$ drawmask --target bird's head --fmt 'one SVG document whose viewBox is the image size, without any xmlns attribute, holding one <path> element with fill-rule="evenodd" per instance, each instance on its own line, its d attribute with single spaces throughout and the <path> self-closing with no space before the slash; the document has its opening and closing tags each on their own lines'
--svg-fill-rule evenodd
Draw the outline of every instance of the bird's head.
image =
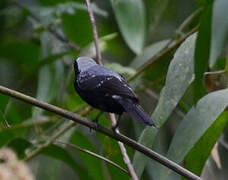
<svg viewBox="0 0 228 180">
<path fill-rule="evenodd" d="M 81 72 L 85 71 L 89 68 L 97 64 L 96 63 L 93 59 L 92 59 L 88 57 L 81 57 L 77 58 L 74 62 L 74 67 L 75 73 L 76 75 L 80 73 Z"/>
</svg>

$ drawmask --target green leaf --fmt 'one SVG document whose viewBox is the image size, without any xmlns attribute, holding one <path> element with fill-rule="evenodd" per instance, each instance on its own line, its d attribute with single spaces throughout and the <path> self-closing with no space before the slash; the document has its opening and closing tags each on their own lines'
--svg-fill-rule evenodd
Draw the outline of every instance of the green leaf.
<svg viewBox="0 0 228 180">
<path fill-rule="evenodd" d="M 210 50 L 211 34 L 211 26 L 213 5 L 213 1 L 206 6 L 206 7 L 202 14 L 200 21 L 200 25 L 199 32 L 197 38 L 195 51 L 194 60 L 194 70 L 195 74 L 194 87 L 194 102 L 196 103 L 200 98 L 206 94 L 206 91 L 204 85 L 204 73 L 206 70 L 208 66 Z"/>
<path fill-rule="evenodd" d="M 212 26 L 211 43 L 210 56 L 209 63 L 210 67 L 213 67 L 224 46 L 224 45 L 228 43 L 228 18 L 227 13 L 228 1 L 226 0 L 216 0 L 214 3 L 213 11 Z"/>
<path fill-rule="evenodd" d="M 143 154 L 139 152 L 135 152 L 133 160 L 133 166 L 138 177 L 140 178 L 142 175 L 145 168 L 147 164 L 150 159 L 146 156 Z M 139 143 L 151 148 L 154 142 L 155 142 L 155 138 L 158 132 L 158 130 L 157 129 L 145 128 L 141 134 L 138 141 Z"/>
<path fill-rule="evenodd" d="M 2 44 L 0 47 L 0 57 L 2 57 L 12 61 L 13 62 L 19 64 L 20 66 L 24 66 L 24 68 L 30 68 L 37 65 L 38 63 L 40 53 L 40 49 L 39 46 L 29 42 L 9 42 L 5 44 Z"/>
<path fill-rule="evenodd" d="M 132 51 L 136 53 L 136 54 L 140 54 L 144 46 L 145 34 L 146 32 L 145 27 L 146 29 L 145 17 L 145 13 L 143 1 L 135 0 L 111 0 L 111 2 L 117 22 L 120 30 L 125 41 Z"/>
<path fill-rule="evenodd" d="M 9 142 L 16 136 L 14 132 L 10 131 L 5 131 L 7 132 L 1 132 L 0 135 L 0 140 L 1 138 L 0 145 L 0 149 L 2 147 Z"/>
<path fill-rule="evenodd" d="M 19 159 L 23 159 L 25 156 L 25 150 L 32 145 L 32 144 L 25 139 L 23 138 L 16 138 L 14 139 L 7 144 L 7 146 L 13 149 L 17 154 L 19 158 Z"/>
<path fill-rule="evenodd" d="M 9 100 L 9 97 L 5 95 L 1 94 L 0 95 L 0 103 L 1 101 L 0 106 L 0 110 L 4 112 Z"/>
<path fill-rule="evenodd" d="M 3 128 L 1 129 L 0 127 L 0 139 L 1 139 L 0 143 L 0 147 L 4 146 L 5 145 L 11 141 L 15 139 L 13 138 L 19 139 L 23 138 L 25 133 L 28 129 L 34 127 L 32 126 L 26 126 L 26 122 L 25 124 L 15 125 L 17 126 L 12 126 L 9 128 Z"/>
<path fill-rule="evenodd" d="M 175 54 L 174 57 L 169 66 L 168 72 L 165 85 L 161 93 L 158 104 L 155 110 L 152 115 L 152 119 L 158 124 L 162 126 L 175 108 L 181 98 L 184 94 L 186 90 L 193 80 L 194 76 L 193 71 L 195 40 L 196 42 L 196 33 L 185 40 L 185 41 L 178 49 Z M 158 130 L 153 128 L 148 127 L 144 129 L 144 130 L 140 136 L 139 143 L 143 144 L 148 147 L 152 147 L 153 143 L 154 143 L 154 139 L 157 134 Z M 133 163 L 137 174 L 140 178 L 149 159 L 145 157 L 145 156 L 138 152 L 136 152 L 134 158 Z"/>
<path fill-rule="evenodd" d="M 223 112 L 210 127 L 211 128 L 208 128 L 206 132 L 194 146 L 191 150 L 187 155 L 184 160 L 185 168 L 189 169 L 192 172 L 198 175 L 200 175 L 202 171 L 204 165 L 209 156 L 214 145 L 220 136 L 222 132 L 227 124 L 228 116 L 228 112 Z"/>
<path fill-rule="evenodd" d="M 170 145 L 167 155 L 169 159 L 177 163 L 181 163 L 185 157 L 199 140 L 205 133 L 208 129 L 215 121 L 222 112 L 224 111 L 228 104 L 228 89 L 224 89 L 226 90 L 221 90 L 211 93 L 200 99 L 196 106 L 191 109 L 180 124 L 177 129 Z M 169 169 L 165 172 L 161 172 L 162 176 L 165 177 L 168 175 Z"/>
<path fill-rule="evenodd" d="M 186 90 L 192 82 L 194 78 L 193 66 L 194 62 L 194 55 L 195 43 L 197 35 L 193 34 L 187 39 L 185 41 L 178 49 L 175 54 L 174 57 L 169 66 L 168 72 L 166 78 L 165 86 L 161 92 L 158 104 L 155 110 L 152 115 L 152 119 L 160 126 L 162 126 L 170 115 L 177 105 L 181 98 L 184 94 Z"/>
<path fill-rule="evenodd" d="M 78 175 L 80 179 L 91 179 L 85 170 L 78 165 L 73 158 L 69 152 L 61 147 L 56 145 L 51 145 L 42 151 L 42 155 L 43 154 L 47 156 L 52 157 L 61 161 L 65 163 L 74 170 L 77 175 Z"/>
<path fill-rule="evenodd" d="M 90 43 L 93 39 L 92 34 L 92 29 L 88 14 L 86 11 L 78 10 L 76 14 L 74 15 L 70 15 L 64 14 L 62 17 L 63 28 L 68 38 L 75 43 L 80 46 L 85 46 Z"/>
<path fill-rule="evenodd" d="M 79 154 L 80 158 L 88 171 L 89 176 L 93 178 L 91 179 L 95 179 L 99 180 L 104 179 L 103 170 L 102 166 L 101 165 L 101 161 L 95 158 L 93 158 L 82 152 L 77 151 L 77 154 Z M 71 142 L 76 145 L 80 147 L 91 151 L 97 153 L 97 151 L 88 139 L 88 138 L 83 135 L 80 133 L 76 131 L 72 134 L 72 135 L 70 139 Z M 99 173 L 99 177 L 98 175 Z"/>
<path fill-rule="evenodd" d="M 121 154 L 120 149 L 116 141 L 102 134 L 97 134 L 99 138 L 100 142 L 102 145 L 102 151 L 104 156 L 109 159 L 118 164 L 122 167 L 126 167 L 125 163 L 123 162 L 123 158 Z M 116 180 L 120 180 L 118 179 L 125 180 L 129 180 L 129 176 L 122 172 L 118 169 L 108 164 L 107 165 L 108 169 L 111 176 L 111 179 Z M 127 150 L 127 153 L 129 156 L 131 160 L 132 154 L 132 152 L 130 148 L 129 150 L 127 146 L 125 146 Z"/>
</svg>

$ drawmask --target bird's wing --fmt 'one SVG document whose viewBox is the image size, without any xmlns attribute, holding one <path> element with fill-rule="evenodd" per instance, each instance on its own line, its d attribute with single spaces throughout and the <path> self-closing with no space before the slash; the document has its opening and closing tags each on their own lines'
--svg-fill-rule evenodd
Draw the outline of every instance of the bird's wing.
<svg viewBox="0 0 228 180">
<path fill-rule="evenodd" d="M 78 79 L 78 84 L 79 88 L 85 91 L 90 91 L 92 94 L 93 92 L 101 94 L 105 96 L 109 96 L 118 95 L 122 97 L 130 98 L 135 100 L 138 101 L 136 95 L 131 88 L 125 81 L 121 76 L 115 76 L 103 73 L 104 74 L 94 74 L 90 71 L 89 71 L 82 73 Z"/>
</svg>

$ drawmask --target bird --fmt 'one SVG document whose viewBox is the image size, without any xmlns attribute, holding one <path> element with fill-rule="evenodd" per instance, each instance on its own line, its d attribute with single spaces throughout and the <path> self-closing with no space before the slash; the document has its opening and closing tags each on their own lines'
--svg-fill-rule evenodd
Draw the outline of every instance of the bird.
<svg viewBox="0 0 228 180">
<path fill-rule="evenodd" d="M 86 57 L 78 57 L 74 62 L 74 70 L 75 74 L 74 87 L 79 96 L 91 106 L 95 108 L 100 110 L 101 112 L 105 112 L 114 113 L 120 116 L 125 112 L 133 119 L 143 124 L 148 126 L 152 126 L 156 127 L 156 125 L 148 114 L 147 115 L 140 105 L 137 96 L 129 85 L 122 76 L 111 70 L 103 66 L 97 64 L 92 58 Z M 118 126 L 118 121 L 114 129 Z"/>
</svg>

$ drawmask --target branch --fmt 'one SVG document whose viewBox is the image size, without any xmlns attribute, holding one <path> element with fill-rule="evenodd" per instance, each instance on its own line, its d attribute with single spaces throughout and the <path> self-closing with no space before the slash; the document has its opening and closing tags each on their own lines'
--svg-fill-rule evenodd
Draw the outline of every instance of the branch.
<svg viewBox="0 0 228 180">
<path fill-rule="evenodd" d="M 168 47 L 163 48 L 163 50 L 162 50 L 149 61 L 140 67 L 135 74 L 134 74 L 128 78 L 127 79 L 128 82 L 133 80 L 134 79 L 142 73 L 147 69 L 152 66 L 155 62 L 163 57 L 169 53 L 173 50 L 177 48 L 181 43 L 191 35 L 197 31 L 199 27 L 200 26 L 197 26 L 193 29 L 187 34 L 182 38 L 176 42 L 170 45 L 170 47 L 166 48 Z"/>
<path fill-rule="evenodd" d="M 54 30 L 46 27 L 44 26 L 43 25 L 44 29 L 45 29 L 53 35 L 59 40 L 64 43 L 70 48 L 76 50 L 80 50 L 80 47 L 79 47 L 74 44 L 73 44 L 67 39 L 60 34 Z M 27 8 L 22 4 L 15 0 L 11 0 L 16 6 L 28 12 L 31 18 L 37 22 L 41 23 L 41 19 L 33 13 Z"/>
<path fill-rule="evenodd" d="M 96 52 L 96 59 L 98 64 L 103 65 L 101 58 L 101 52 L 99 46 L 99 42 L 97 30 L 96 25 L 95 19 L 90 5 L 90 0 L 85 0 L 86 2 L 87 7 L 89 16 L 90 18 L 91 23 L 92 27 L 94 41 Z"/>
<path fill-rule="evenodd" d="M 99 46 L 99 42 L 97 30 L 94 16 L 92 10 L 90 6 L 90 0 L 85 0 L 87 5 L 88 12 L 89 14 L 92 27 L 93 33 L 94 42 L 96 51 L 96 57 L 97 55 L 96 61 L 97 59 L 98 64 L 103 65 L 101 57 L 101 52 Z M 123 143 L 122 143 L 118 141 L 118 144 L 120 148 L 123 158 L 124 162 L 126 165 L 129 171 L 130 175 L 133 180 L 138 180 L 138 178 L 131 163 L 130 159 L 124 146 Z M 116 123 L 116 119 L 114 115 L 114 114 L 109 113 L 110 117 L 110 119 L 113 125 L 117 124 Z M 119 133 L 119 131 L 117 128 L 117 132 Z"/>
<path fill-rule="evenodd" d="M 85 126 L 89 128 L 104 134 L 112 138 L 122 142 L 127 145 L 153 159 L 183 176 L 190 179 L 196 180 L 200 180 L 202 179 L 191 172 L 177 164 L 171 161 L 165 157 L 140 144 L 133 140 L 119 133 L 114 133 L 113 131 L 101 126 L 100 125 L 97 129 L 97 124 L 66 110 L 50 104 L 36 100 L 35 98 L 28 96 L 16 91 L 7 88 L 3 86 L 0 86 L 0 93 L 13 97 L 17 99 L 33 105 L 54 113 L 68 119 Z"/>
<path fill-rule="evenodd" d="M 57 144 L 59 144 L 66 145 L 73 148 L 85 153 L 86 153 L 94 157 L 104 161 L 110 164 L 119 169 L 125 173 L 129 175 L 128 171 L 123 168 L 119 165 L 112 161 L 100 155 L 90 151 L 86 149 L 84 149 L 80 147 L 73 144 L 67 142 L 59 141 L 58 140 L 54 142 Z"/>
<path fill-rule="evenodd" d="M 132 180 L 138 180 L 138 178 L 133 167 L 130 159 L 127 153 L 126 148 L 125 148 L 123 143 L 119 141 L 118 140 L 118 144 L 120 148 L 123 158 L 124 162 L 126 165 L 132 178 Z M 117 122 L 115 116 L 115 115 L 110 113 L 110 117 L 113 128 L 115 126 Z M 118 128 L 118 126 L 115 130 L 116 133 L 120 133 Z"/>
<path fill-rule="evenodd" d="M 176 34 L 181 34 L 185 27 L 187 27 L 194 19 L 196 17 L 202 12 L 203 8 L 198 8 L 200 9 L 195 10 L 191 15 L 187 17 L 179 27 L 176 32 L 178 33 Z"/>
</svg>

